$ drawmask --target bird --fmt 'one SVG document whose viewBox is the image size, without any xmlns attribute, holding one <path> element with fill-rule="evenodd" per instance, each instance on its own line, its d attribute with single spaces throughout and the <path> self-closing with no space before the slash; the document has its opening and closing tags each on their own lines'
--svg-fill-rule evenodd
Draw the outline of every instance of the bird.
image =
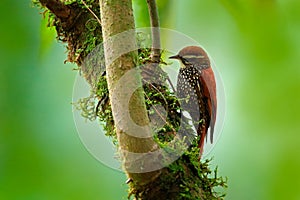
<svg viewBox="0 0 300 200">
<path fill-rule="evenodd" d="M 205 139 L 207 136 L 208 128 L 210 128 L 210 142 L 213 143 L 213 138 L 215 125 L 216 121 L 217 107 L 216 84 L 214 73 L 212 69 L 210 60 L 207 54 L 204 49 L 198 46 L 188 46 L 179 51 L 177 55 L 169 57 L 171 59 L 176 59 L 180 61 L 180 67 L 179 72 L 177 78 L 177 96 L 179 99 L 182 110 L 187 112 L 190 114 L 192 122 L 194 125 L 198 137 L 200 137 L 198 141 L 198 148 L 200 149 L 200 153 L 199 157 L 200 159 L 203 153 Z"/>
</svg>

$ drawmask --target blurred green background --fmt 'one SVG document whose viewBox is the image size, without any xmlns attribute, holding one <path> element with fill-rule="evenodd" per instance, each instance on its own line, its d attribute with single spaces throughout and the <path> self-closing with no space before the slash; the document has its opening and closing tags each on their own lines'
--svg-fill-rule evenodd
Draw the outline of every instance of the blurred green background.
<svg viewBox="0 0 300 200">
<path fill-rule="evenodd" d="M 163 27 L 177 30 L 193 38 L 205 47 L 214 60 L 223 80 L 226 92 L 226 120 L 222 135 L 211 154 L 214 158 L 214 164 L 219 166 L 220 174 L 229 178 L 226 200 L 279 199 L 300 200 L 300 194 L 300 65 L 300 0 L 213 0 L 209 1 L 199 0 L 158 0 L 160 8 L 161 22 Z M 0 199 L 126 199 L 125 176 L 121 173 L 106 167 L 94 159 L 81 144 L 74 125 L 71 106 L 73 84 L 77 72 L 71 70 L 76 66 L 62 63 L 66 58 L 64 45 L 54 40 L 53 31 L 44 28 L 39 11 L 31 5 L 30 1 L 0 0 L 0 92 Z M 146 26 L 144 1 L 134 0 L 138 26 Z"/>
</svg>

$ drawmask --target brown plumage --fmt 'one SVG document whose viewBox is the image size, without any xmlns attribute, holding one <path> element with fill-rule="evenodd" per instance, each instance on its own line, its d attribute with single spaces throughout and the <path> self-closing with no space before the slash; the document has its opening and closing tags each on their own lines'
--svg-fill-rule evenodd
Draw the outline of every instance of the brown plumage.
<svg viewBox="0 0 300 200">
<path fill-rule="evenodd" d="M 204 139 L 207 135 L 207 131 L 210 126 L 210 142 L 213 143 L 213 136 L 216 119 L 217 102 L 216 95 L 216 84 L 214 74 L 212 70 L 208 56 L 206 52 L 202 48 L 195 46 L 189 46 L 184 48 L 175 56 L 169 57 L 172 59 L 177 59 L 181 61 L 181 68 L 180 68 L 177 80 L 177 94 L 180 101 L 182 110 L 187 111 L 190 115 L 198 135 L 200 138 L 198 146 L 200 149 L 200 156 L 203 154 Z"/>
</svg>

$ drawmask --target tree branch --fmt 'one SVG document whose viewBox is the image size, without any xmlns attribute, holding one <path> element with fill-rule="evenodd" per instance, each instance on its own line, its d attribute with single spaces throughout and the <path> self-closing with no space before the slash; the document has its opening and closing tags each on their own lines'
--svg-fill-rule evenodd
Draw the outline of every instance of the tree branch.
<svg viewBox="0 0 300 200">
<path fill-rule="evenodd" d="M 159 24 L 159 19 L 158 12 L 156 4 L 156 0 L 147 0 L 147 3 L 149 12 L 150 20 L 152 31 L 152 53 L 151 58 L 152 62 L 157 63 L 161 62 L 160 61 L 161 51 L 161 46 Z"/>
<path fill-rule="evenodd" d="M 69 17 L 71 12 L 71 9 L 59 0 L 40 0 L 40 3 L 44 6 L 46 7 L 59 18 L 61 18 L 65 19 Z"/>
</svg>

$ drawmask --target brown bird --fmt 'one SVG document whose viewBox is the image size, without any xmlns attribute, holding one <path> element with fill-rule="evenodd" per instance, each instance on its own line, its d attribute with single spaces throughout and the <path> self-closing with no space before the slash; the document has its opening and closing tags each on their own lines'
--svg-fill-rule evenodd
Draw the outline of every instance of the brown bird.
<svg viewBox="0 0 300 200">
<path fill-rule="evenodd" d="M 199 139 L 198 147 L 200 148 L 200 158 L 203 152 L 204 143 L 204 139 L 207 135 L 208 128 L 210 127 L 210 142 L 213 143 L 213 138 L 214 128 L 216 120 L 217 103 L 216 94 L 216 84 L 213 70 L 212 70 L 209 58 L 206 52 L 201 48 L 197 46 L 189 46 L 184 48 L 177 55 L 169 57 L 172 59 L 177 59 L 181 61 L 181 65 L 177 79 L 177 95 L 180 100 L 182 110 L 186 111 L 190 114 L 193 123 L 198 135 Z"/>
</svg>

